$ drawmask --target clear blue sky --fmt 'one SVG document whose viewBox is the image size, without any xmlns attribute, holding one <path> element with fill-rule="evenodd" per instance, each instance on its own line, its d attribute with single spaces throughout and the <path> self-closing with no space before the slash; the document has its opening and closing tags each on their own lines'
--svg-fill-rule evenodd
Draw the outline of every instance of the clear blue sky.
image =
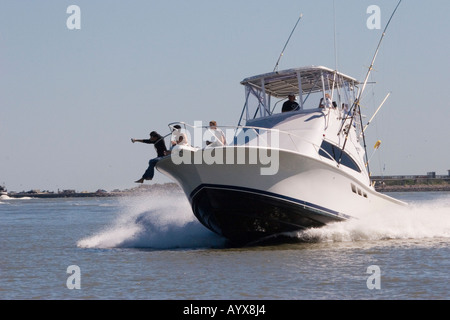
<svg viewBox="0 0 450 320">
<path fill-rule="evenodd" d="M 108 190 L 135 187 L 134 181 L 140 177 L 155 154 L 154 146 L 130 143 L 130 138 L 147 138 L 150 131 L 168 132 L 167 123 L 174 121 L 192 122 L 215 120 L 224 125 L 236 125 L 244 102 L 243 88 L 239 83 L 243 78 L 271 71 L 300 13 L 303 17 L 284 54 L 279 69 L 311 65 L 335 67 L 333 1 L 203 0 L 177 1 L 121 0 L 72 1 L 54 0 L 0 0 L 0 182 L 12 191 L 72 189 L 94 191 L 100 188 Z M 367 88 L 363 111 L 368 120 L 388 92 L 392 94 L 367 131 L 369 151 L 377 139 L 383 140 L 381 147 L 372 160 L 371 169 L 374 174 L 423 174 L 431 170 L 444 175 L 450 167 L 450 91 L 448 87 L 450 70 L 450 2 L 446 0 L 403 0 L 386 34 L 370 80 L 378 84 Z M 335 0 L 338 70 L 363 80 L 385 24 L 396 4 L 397 0 Z M 69 30 L 66 25 L 68 5 L 77 4 L 81 10 L 81 30 Z M 374 4 L 381 8 L 381 30 L 369 30 L 366 25 L 368 6 Z M 171 181 L 157 172 L 154 183 Z"/>
</svg>

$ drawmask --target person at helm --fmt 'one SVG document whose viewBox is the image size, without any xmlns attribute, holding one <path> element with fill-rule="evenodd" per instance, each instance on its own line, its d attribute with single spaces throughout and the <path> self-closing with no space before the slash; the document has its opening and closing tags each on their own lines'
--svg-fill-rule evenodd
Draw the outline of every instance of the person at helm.
<svg viewBox="0 0 450 320">
<path fill-rule="evenodd" d="M 300 107 L 298 103 L 296 101 L 295 95 L 296 94 L 292 93 L 288 95 L 288 100 L 285 102 L 284 103 L 282 107 L 282 112 L 296 111 L 300 109 Z"/>
</svg>

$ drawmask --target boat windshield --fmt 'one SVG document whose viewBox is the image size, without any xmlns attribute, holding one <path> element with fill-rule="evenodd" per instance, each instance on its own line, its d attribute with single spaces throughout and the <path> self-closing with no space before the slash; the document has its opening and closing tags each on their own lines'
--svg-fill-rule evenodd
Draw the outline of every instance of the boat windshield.
<svg viewBox="0 0 450 320">
<path fill-rule="evenodd" d="M 333 106 L 343 110 L 348 109 L 356 98 L 357 94 L 357 80 L 346 75 L 325 67 L 321 67 L 311 66 L 274 72 L 260 75 L 244 79 L 241 83 L 245 88 L 245 103 L 239 123 L 243 124 L 247 122 L 258 118 L 271 116 L 282 112 L 283 103 L 288 100 L 288 95 L 295 95 L 298 106 L 294 111 L 301 112 L 302 110 L 319 108 L 321 104 L 325 105 L 324 101 L 328 101 Z"/>
</svg>

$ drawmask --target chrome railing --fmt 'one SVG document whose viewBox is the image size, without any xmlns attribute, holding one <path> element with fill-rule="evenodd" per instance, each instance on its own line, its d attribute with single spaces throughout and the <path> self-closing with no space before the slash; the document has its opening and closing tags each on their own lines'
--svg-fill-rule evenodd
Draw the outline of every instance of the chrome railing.
<svg viewBox="0 0 450 320">
<path fill-rule="evenodd" d="M 292 151 L 298 153 L 305 153 L 305 148 L 312 147 L 316 156 L 321 158 L 325 158 L 332 161 L 337 165 L 339 164 L 332 155 L 318 145 L 302 137 L 293 133 L 277 129 L 253 126 L 217 126 L 215 129 L 210 126 L 197 125 L 193 125 L 183 122 L 174 122 L 168 124 L 170 132 L 164 136 L 165 141 L 167 146 L 172 146 L 173 137 L 179 134 L 173 131 L 175 125 L 181 126 L 180 133 L 185 133 L 188 139 L 188 145 L 200 149 L 213 147 L 234 146 L 243 146 L 269 148 L 281 150 Z M 221 133 L 217 131 L 219 130 L 224 134 L 226 143 L 222 144 L 217 138 Z M 321 149 L 328 157 L 324 157 L 318 153 Z M 208 141 L 214 142 L 208 145 Z"/>
</svg>

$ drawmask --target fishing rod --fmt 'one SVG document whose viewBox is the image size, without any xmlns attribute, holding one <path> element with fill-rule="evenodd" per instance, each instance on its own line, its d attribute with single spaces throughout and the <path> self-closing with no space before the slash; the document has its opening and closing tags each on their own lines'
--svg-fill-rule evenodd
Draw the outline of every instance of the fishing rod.
<svg viewBox="0 0 450 320">
<path fill-rule="evenodd" d="M 358 94 L 358 96 L 354 102 L 349 110 L 356 109 L 351 112 L 351 117 L 350 121 L 349 128 L 351 128 L 356 113 L 359 113 L 360 117 L 360 121 L 362 120 L 360 104 L 361 97 L 364 91 L 367 84 L 368 79 L 373 68 L 374 63 L 378 54 L 382 41 L 384 38 L 388 27 L 400 4 L 402 0 L 399 1 L 393 12 L 390 17 L 384 29 L 377 46 L 376 50 L 369 67 L 362 87 Z M 339 158 L 338 164 L 340 164 L 342 159 L 342 155 L 348 140 L 348 136 L 351 130 L 347 130 L 345 134 L 345 138 L 344 142 Z M 364 132 L 363 133 L 363 142 L 365 150 L 366 156 L 366 160 L 368 159 Z"/>
<path fill-rule="evenodd" d="M 273 72 L 277 71 L 279 63 L 290 40 L 298 24 L 302 18 L 303 14 L 300 14 L 300 15 L 297 21 L 288 38 L 282 50 L 274 68 Z M 254 116 L 254 118 L 259 111 L 260 107 L 259 105 L 255 112 Z M 239 125 L 242 119 L 245 107 L 244 108 L 241 114 L 241 116 L 239 121 Z M 265 110 L 270 114 L 271 112 L 269 107 L 269 111 L 266 106 L 264 106 Z M 261 101 L 259 97 L 258 98 L 260 103 L 261 105 Z"/>
<path fill-rule="evenodd" d="M 299 22 L 302 18 L 303 14 L 300 14 L 300 15 L 296 23 L 289 36 L 289 37 L 286 42 L 282 50 L 274 68 L 273 72 L 275 72 L 277 69 L 280 61 L 289 42 L 291 37 L 293 34 Z"/>
<path fill-rule="evenodd" d="M 359 106 L 359 101 L 363 92 L 364 92 L 369 76 L 373 68 L 374 63 L 380 48 L 381 44 L 382 41 L 386 33 L 386 31 L 394 15 L 402 0 L 400 0 L 395 8 L 386 25 L 383 31 L 382 35 L 380 39 L 373 58 L 371 64 L 368 69 L 363 85 L 363 86 L 360 92 L 357 100 Z"/>
</svg>

